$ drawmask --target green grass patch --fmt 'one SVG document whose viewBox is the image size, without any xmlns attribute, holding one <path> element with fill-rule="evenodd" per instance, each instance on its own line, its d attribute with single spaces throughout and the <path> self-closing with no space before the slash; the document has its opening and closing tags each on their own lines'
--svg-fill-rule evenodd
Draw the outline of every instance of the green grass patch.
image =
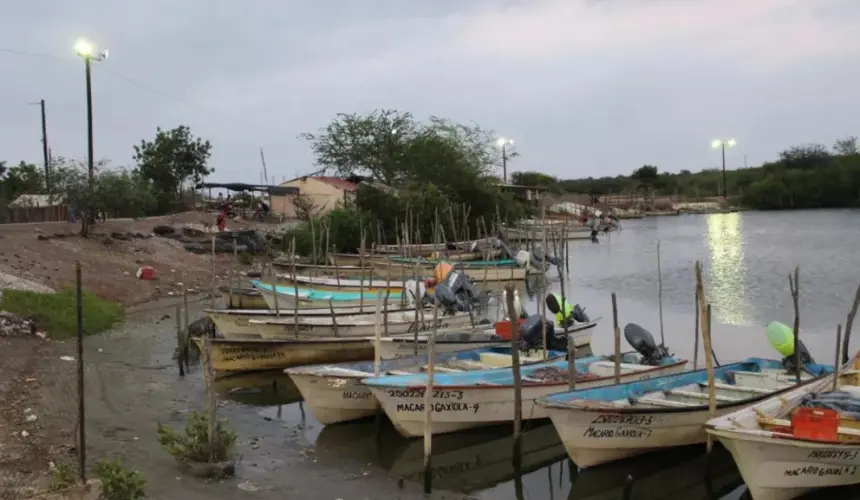
<svg viewBox="0 0 860 500">
<path fill-rule="evenodd" d="M 53 294 L 13 290 L 5 290 L 0 301 L 0 309 L 34 319 L 50 338 L 63 339 L 77 335 L 76 295 L 74 288 L 67 288 Z M 100 298 L 90 292 L 82 292 L 83 318 L 83 330 L 85 335 L 97 334 L 108 330 L 124 319 L 124 308 L 120 304 Z"/>
</svg>

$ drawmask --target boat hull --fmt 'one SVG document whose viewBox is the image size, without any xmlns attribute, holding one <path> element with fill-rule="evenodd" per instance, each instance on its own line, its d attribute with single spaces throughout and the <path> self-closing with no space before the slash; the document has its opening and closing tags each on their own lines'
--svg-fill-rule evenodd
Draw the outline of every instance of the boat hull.
<svg viewBox="0 0 860 500">
<path fill-rule="evenodd" d="M 266 322 L 259 320 L 253 320 L 249 323 L 255 327 L 259 337 L 266 339 L 288 339 L 297 335 L 308 336 L 359 337 L 375 336 L 376 328 L 375 318 L 371 316 L 359 323 L 353 320 L 351 324 L 347 318 L 336 318 L 334 323 L 330 318 L 303 318 L 299 316 L 298 321 L 298 330 L 293 322 L 289 318 L 278 322 Z M 425 320 L 415 323 L 409 313 L 397 312 L 388 313 L 388 334 L 402 334 L 414 331 L 426 331 L 433 328 L 433 319 L 425 314 Z M 468 315 L 461 315 L 439 317 L 437 321 L 437 329 L 471 328 L 471 321 Z M 380 317 L 380 332 L 384 328 L 383 324 L 384 318 Z"/>
<path fill-rule="evenodd" d="M 277 310 L 313 309 L 328 308 L 330 306 L 336 310 L 346 307 L 348 308 L 363 307 L 375 310 L 377 300 L 375 297 L 371 298 L 365 298 L 363 304 L 361 300 L 334 300 L 330 302 L 325 300 L 316 300 L 301 298 L 297 300 L 294 294 L 277 293 L 277 305 L 275 302 L 275 294 L 270 290 L 261 289 L 261 294 L 265 301 L 268 309 Z M 402 304 L 402 297 L 389 297 L 387 303 L 389 308 L 393 305 Z M 385 306 L 386 302 L 383 297 L 381 303 Z"/>
<path fill-rule="evenodd" d="M 394 359 L 408 357 L 416 355 L 428 355 L 429 347 L 427 335 L 419 336 L 416 350 L 416 341 L 405 336 L 398 338 L 387 337 L 380 340 L 380 356 L 384 359 Z M 509 344 L 511 342 L 500 338 L 496 340 L 453 342 L 437 341 L 435 345 L 435 352 L 440 353 L 461 351 L 484 347 L 489 347 Z M 573 340 L 576 347 L 583 347 L 590 345 L 592 337 L 591 330 L 577 332 L 569 335 Z"/>
<path fill-rule="evenodd" d="M 465 274 L 475 282 L 500 281 L 515 281 L 524 279 L 530 270 L 535 273 L 539 272 L 537 269 L 520 267 L 493 267 L 488 266 L 480 268 L 457 267 L 457 269 Z M 408 276 L 414 276 L 416 267 L 412 265 L 394 262 L 386 262 L 376 261 L 371 264 L 379 271 L 379 275 L 385 276 L 390 268 L 392 277 L 397 275 Z M 418 265 L 417 270 L 418 274 L 429 276 L 433 274 L 433 267 L 424 266 Z"/>
<path fill-rule="evenodd" d="M 334 339 L 328 338 L 279 340 L 275 341 L 245 339 L 241 340 L 221 339 L 211 339 L 210 363 L 218 375 L 242 372 L 280 369 L 304 365 L 369 360 L 373 355 L 373 347 L 370 341 L 360 338 L 344 339 L 340 338 Z M 195 337 L 194 342 L 202 349 L 203 340 Z"/>
<path fill-rule="evenodd" d="M 470 385 L 466 386 L 436 386 L 431 402 L 433 414 L 431 428 L 433 435 L 460 431 L 471 428 L 509 422 L 514 418 L 514 388 L 510 385 Z M 423 436 L 424 420 L 424 390 L 420 388 L 391 387 L 372 385 L 371 390 L 398 431 L 405 437 Z M 567 390 L 568 384 L 529 384 L 522 387 L 522 420 L 544 419 L 548 417 L 546 410 L 536 403 L 536 399 Z M 680 373 L 685 370 L 686 360 L 673 364 L 622 374 L 621 381 L 643 380 L 660 376 Z M 614 378 L 608 376 L 592 381 L 577 381 L 577 388 L 599 387 L 614 384 Z M 614 366 L 611 362 L 607 362 L 609 367 Z"/>
</svg>

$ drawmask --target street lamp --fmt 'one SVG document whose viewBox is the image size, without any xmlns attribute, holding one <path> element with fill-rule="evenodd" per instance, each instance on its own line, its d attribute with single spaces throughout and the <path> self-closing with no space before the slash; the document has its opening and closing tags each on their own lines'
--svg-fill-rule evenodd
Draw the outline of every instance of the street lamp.
<svg viewBox="0 0 860 500">
<path fill-rule="evenodd" d="M 726 148 L 730 148 L 736 145 L 735 139 L 721 140 L 720 139 L 712 141 L 712 148 L 717 149 L 717 148 L 721 149 L 722 157 L 722 170 L 723 192 L 723 198 L 727 199 L 726 167 Z"/>
<path fill-rule="evenodd" d="M 502 137 L 497 140 L 497 144 L 501 149 L 502 153 L 503 169 L 503 182 L 507 184 L 507 162 L 508 158 L 507 151 L 507 146 L 513 145 L 514 141 L 511 139 Z"/>
<path fill-rule="evenodd" d="M 106 49 L 96 54 L 96 48 L 92 43 L 82 38 L 77 40 L 74 47 L 76 54 L 84 59 L 85 63 L 86 87 L 87 111 L 88 154 L 88 174 L 90 187 L 92 187 L 94 170 L 93 124 L 92 101 L 91 72 L 91 64 L 93 61 L 98 62 L 105 60 L 108 56 L 108 52 Z"/>
</svg>

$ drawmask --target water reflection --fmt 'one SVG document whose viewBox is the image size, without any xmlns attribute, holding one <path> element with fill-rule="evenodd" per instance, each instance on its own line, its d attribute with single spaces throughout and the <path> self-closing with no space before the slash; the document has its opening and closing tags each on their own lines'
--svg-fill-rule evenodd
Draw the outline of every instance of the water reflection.
<svg viewBox="0 0 860 500">
<path fill-rule="evenodd" d="M 707 290 L 708 300 L 712 303 L 716 320 L 722 323 L 741 326 L 751 324 L 752 320 L 746 298 L 744 283 L 745 274 L 744 257 L 743 214 L 737 213 L 713 214 L 707 215 L 707 243 L 709 251 L 709 264 L 707 270 L 708 286 Z"/>
<path fill-rule="evenodd" d="M 281 370 L 255 372 L 233 375 L 215 380 L 214 387 L 217 394 L 220 398 L 235 401 L 250 406 L 265 407 L 295 403 L 302 400 L 301 396 L 295 385 L 288 375 Z"/>
</svg>

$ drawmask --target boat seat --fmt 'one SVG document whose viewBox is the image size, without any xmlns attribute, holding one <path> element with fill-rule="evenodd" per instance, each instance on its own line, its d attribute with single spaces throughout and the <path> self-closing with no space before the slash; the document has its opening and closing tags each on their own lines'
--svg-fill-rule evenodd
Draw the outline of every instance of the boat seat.
<svg viewBox="0 0 860 500">
<path fill-rule="evenodd" d="M 453 368 L 460 368 L 464 370 L 485 370 L 490 369 L 495 367 L 477 361 L 469 360 L 450 360 L 447 364 Z"/>
<path fill-rule="evenodd" d="M 434 365 L 434 372 L 439 371 L 437 372 L 452 373 L 461 373 L 465 370 L 454 368 L 444 366 Z M 425 365 L 421 367 L 421 371 L 425 372 L 429 370 L 429 365 Z"/>
<path fill-rule="evenodd" d="M 721 383 L 715 383 L 714 385 L 715 389 L 720 390 L 730 391 L 737 392 L 743 392 L 757 394 L 769 394 L 775 391 L 767 389 L 734 385 Z M 703 388 L 707 388 L 709 383 L 705 382 L 699 382 L 699 386 Z"/>
<path fill-rule="evenodd" d="M 489 366 L 498 367 L 508 367 L 513 365 L 513 355 L 508 354 L 489 352 L 480 353 L 480 362 Z M 524 358 L 527 360 L 530 358 Z"/>
<path fill-rule="evenodd" d="M 373 373 L 345 368 L 339 367 L 327 367 L 326 371 L 332 374 L 338 374 L 350 376 L 367 377 L 372 377 L 375 375 Z"/>
<path fill-rule="evenodd" d="M 631 403 L 636 404 L 665 407 L 673 407 L 678 408 L 700 406 L 693 403 L 688 403 L 676 401 L 645 397 L 641 398 L 631 398 Z"/>
<path fill-rule="evenodd" d="M 676 396 L 694 399 L 709 400 L 709 393 L 682 390 L 676 389 L 665 391 L 663 392 L 668 396 Z M 715 395 L 715 400 L 719 402 L 734 402 L 739 400 L 740 398 L 722 395 Z"/>
<path fill-rule="evenodd" d="M 387 375 L 398 376 L 410 375 L 414 375 L 415 374 L 407 371 L 397 370 L 390 370 L 385 372 Z"/>
</svg>

